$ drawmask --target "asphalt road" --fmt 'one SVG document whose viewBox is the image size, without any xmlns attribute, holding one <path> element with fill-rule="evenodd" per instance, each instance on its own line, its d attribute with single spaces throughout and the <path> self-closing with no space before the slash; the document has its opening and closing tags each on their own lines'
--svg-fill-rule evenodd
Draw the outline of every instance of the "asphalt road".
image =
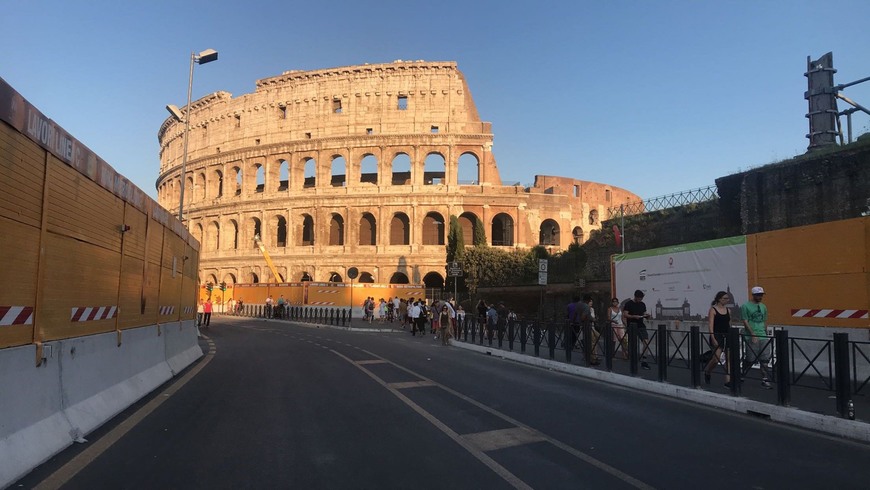
<svg viewBox="0 0 870 490">
<path fill-rule="evenodd" d="M 350 488 L 354 489 L 625 488 L 695 489 L 862 488 L 870 487 L 870 446 L 569 376 L 441 345 L 430 336 L 414 337 L 407 333 L 363 333 L 259 320 L 217 318 L 206 332 L 213 353 L 93 434 L 33 472 L 12 488 L 152 489 L 179 488 Z"/>
</svg>

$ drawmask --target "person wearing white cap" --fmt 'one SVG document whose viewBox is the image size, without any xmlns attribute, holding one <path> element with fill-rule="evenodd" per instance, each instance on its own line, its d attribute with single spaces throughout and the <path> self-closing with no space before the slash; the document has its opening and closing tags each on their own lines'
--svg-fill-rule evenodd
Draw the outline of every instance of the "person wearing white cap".
<svg viewBox="0 0 870 490">
<path fill-rule="evenodd" d="M 741 306 L 741 316 L 743 320 L 744 328 L 743 334 L 746 347 L 742 370 L 745 374 L 757 360 L 762 374 L 762 388 L 771 389 L 767 364 L 770 358 L 771 345 L 766 330 L 768 315 L 767 307 L 762 301 L 765 293 L 763 287 L 756 286 L 751 289 L 752 298 Z"/>
</svg>

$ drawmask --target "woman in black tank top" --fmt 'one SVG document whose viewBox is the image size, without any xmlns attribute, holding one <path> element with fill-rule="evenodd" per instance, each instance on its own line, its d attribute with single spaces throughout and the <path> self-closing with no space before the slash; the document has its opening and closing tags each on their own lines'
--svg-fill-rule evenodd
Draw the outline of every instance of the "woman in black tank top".
<svg viewBox="0 0 870 490">
<path fill-rule="evenodd" d="M 709 385 L 711 378 L 711 373 L 720 360 L 721 354 L 727 350 L 727 335 L 731 326 L 730 319 L 730 313 L 726 306 L 731 297 L 724 291 L 719 291 L 716 295 L 714 300 L 708 313 L 708 325 L 711 336 L 711 347 L 713 351 L 712 359 L 707 364 L 704 370 L 705 382 Z M 725 383 L 726 387 L 730 387 L 729 364 L 728 356 L 726 354 L 725 359 Z"/>
</svg>

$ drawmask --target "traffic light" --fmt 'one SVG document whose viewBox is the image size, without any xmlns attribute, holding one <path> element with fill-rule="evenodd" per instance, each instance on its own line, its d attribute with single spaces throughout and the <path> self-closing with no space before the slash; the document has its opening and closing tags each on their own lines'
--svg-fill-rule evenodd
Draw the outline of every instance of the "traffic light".
<svg viewBox="0 0 870 490">
<path fill-rule="evenodd" d="M 206 285 L 206 289 L 209 293 L 210 292 L 213 290 L 213 283 L 209 282 L 207 282 Z"/>
<path fill-rule="evenodd" d="M 225 292 L 227 288 L 227 286 L 226 282 L 221 282 L 219 285 L 219 289 L 223 292 Z"/>
</svg>

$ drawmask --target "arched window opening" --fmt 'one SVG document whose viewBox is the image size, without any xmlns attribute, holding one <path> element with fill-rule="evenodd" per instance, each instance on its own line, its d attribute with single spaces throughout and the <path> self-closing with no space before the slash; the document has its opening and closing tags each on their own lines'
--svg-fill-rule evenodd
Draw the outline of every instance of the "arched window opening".
<svg viewBox="0 0 870 490">
<path fill-rule="evenodd" d="M 331 164 L 331 186 L 336 187 L 343 187 L 347 185 L 346 174 L 346 163 L 344 157 L 337 155 L 333 157 Z"/>
<path fill-rule="evenodd" d="M 329 245 L 335 245 L 339 246 L 344 245 L 344 222 L 342 216 L 337 214 L 333 214 L 330 220 Z"/>
<path fill-rule="evenodd" d="M 196 224 L 194 228 L 194 238 L 200 243 L 204 250 L 205 247 L 203 226 L 200 224 Z"/>
<path fill-rule="evenodd" d="M 476 155 L 469 153 L 463 153 L 458 160 L 458 184 L 463 185 L 477 185 L 480 183 L 479 170 L 479 160 Z"/>
<path fill-rule="evenodd" d="M 444 219 L 439 213 L 431 212 L 424 216 L 422 234 L 422 245 L 445 245 L 445 224 Z"/>
<path fill-rule="evenodd" d="M 264 192 L 265 188 L 265 167 L 259 164 L 255 166 L 256 170 L 256 187 L 255 192 L 260 193 Z"/>
<path fill-rule="evenodd" d="M 223 173 L 219 170 L 215 170 L 213 174 L 214 178 L 212 184 L 213 188 L 209 194 L 219 198 L 223 196 Z"/>
<path fill-rule="evenodd" d="M 310 246 L 314 245 L 314 222 L 312 217 L 307 214 L 303 214 L 298 235 L 300 239 L 299 245 L 304 246 Z"/>
<path fill-rule="evenodd" d="M 482 226 L 479 218 L 474 213 L 466 212 L 459 215 L 458 221 L 463 231 L 463 238 L 466 246 L 470 246 L 474 244 L 475 228 Z"/>
<path fill-rule="evenodd" d="M 251 272 L 250 275 L 251 280 L 250 282 L 254 284 L 259 283 L 259 278 L 257 274 L 253 272 Z"/>
<path fill-rule="evenodd" d="M 200 173 L 196 175 L 195 193 L 196 195 L 195 200 L 200 201 L 205 200 L 207 195 L 206 180 L 205 173 Z"/>
<path fill-rule="evenodd" d="M 437 153 L 429 153 L 424 162 L 424 185 L 432 185 L 445 184 L 446 171 L 445 160 L 443 156 Z"/>
<path fill-rule="evenodd" d="M 408 217 L 403 213 L 396 213 L 391 220 L 390 235 L 390 245 L 409 245 L 410 241 L 410 230 Z"/>
<path fill-rule="evenodd" d="M 303 272 L 300 278 L 300 282 L 311 282 L 312 280 L 312 278 L 308 272 Z"/>
<path fill-rule="evenodd" d="M 363 213 L 360 220 L 359 227 L 359 245 L 366 246 L 372 246 L 377 244 L 376 235 L 377 237 L 376 228 L 376 222 L 374 216 L 369 213 Z"/>
<path fill-rule="evenodd" d="M 250 234 L 248 239 L 250 240 L 250 247 L 257 248 L 256 242 L 254 240 L 255 236 L 259 235 L 261 239 L 263 238 L 262 234 L 262 230 L 261 221 L 257 218 L 251 218 L 249 222 L 249 226 Z"/>
<path fill-rule="evenodd" d="M 444 288 L 444 279 L 442 275 L 436 272 L 430 272 L 424 276 L 423 281 L 424 285 L 426 289 L 439 289 L 439 290 Z"/>
<path fill-rule="evenodd" d="M 289 186 L 289 163 L 282 159 L 279 168 L 279 174 L 278 191 L 286 191 Z"/>
<path fill-rule="evenodd" d="M 362 272 L 359 277 L 358 283 L 375 283 L 374 278 L 372 274 L 368 272 Z"/>
<path fill-rule="evenodd" d="M 220 246 L 220 228 L 218 222 L 211 222 L 208 226 L 207 231 L 206 242 L 206 250 L 212 251 L 219 250 Z"/>
<path fill-rule="evenodd" d="M 235 285 L 236 283 L 236 279 L 235 275 L 231 273 L 226 273 L 223 279 L 223 282 L 227 284 L 229 286 Z"/>
<path fill-rule="evenodd" d="M 307 158 L 304 162 L 304 179 L 303 188 L 312 188 L 316 186 L 316 161 L 312 158 Z"/>
<path fill-rule="evenodd" d="M 492 246 L 514 246 L 513 218 L 509 215 L 504 213 L 498 213 L 493 219 L 491 232 L 492 242 Z"/>
<path fill-rule="evenodd" d="M 367 183 L 378 184 L 378 162 L 375 156 L 367 153 L 362 159 L 360 163 L 360 183 Z"/>
<path fill-rule="evenodd" d="M 239 228 L 238 223 L 234 220 L 230 220 L 230 231 L 232 234 L 232 247 L 235 251 L 239 246 Z"/>
<path fill-rule="evenodd" d="M 558 223 L 551 219 L 547 219 L 540 225 L 540 237 L 539 244 L 543 246 L 557 246 L 560 244 L 559 229 Z"/>
<path fill-rule="evenodd" d="M 599 215 L 597 210 L 591 210 L 589 213 L 589 224 L 592 225 L 598 225 L 599 219 Z"/>
<path fill-rule="evenodd" d="M 395 272 L 391 277 L 389 283 L 392 284 L 409 284 L 409 280 L 406 274 L 399 272 Z"/>
<path fill-rule="evenodd" d="M 341 275 L 336 272 L 332 271 L 334 272 L 330 272 L 328 282 L 335 283 L 339 283 L 343 282 L 342 277 Z"/>
<path fill-rule="evenodd" d="M 276 247 L 286 247 L 287 243 L 287 221 L 283 216 L 279 216 L 277 220 L 276 233 Z"/>
<path fill-rule="evenodd" d="M 391 163 L 391 181 L 392 185 L 409 185 L 412 183 L 411 166 L 410 158 L 407 154 L 401 153 L 396 155 Z"/>
<path fill-rule="evenodd" d="M 572 232 L 573 242 L 578 245 L 582 245 L 582 244 L 584 240 L 584 233 L 581 227 L 575 227 Z"/>
</svg>

